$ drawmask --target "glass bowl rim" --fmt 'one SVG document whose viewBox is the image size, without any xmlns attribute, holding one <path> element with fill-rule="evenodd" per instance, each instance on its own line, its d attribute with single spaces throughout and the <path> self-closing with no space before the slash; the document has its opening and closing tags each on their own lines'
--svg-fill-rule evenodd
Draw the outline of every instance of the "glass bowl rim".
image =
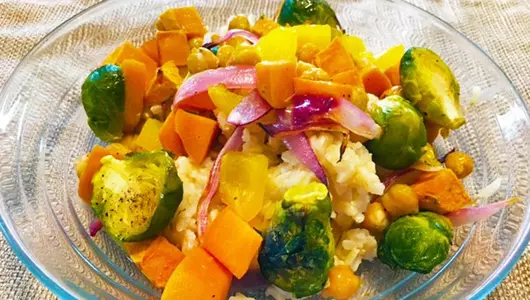
<svg viewBox="0 0 530 300">
<path fill-rule="evenodd" d="M 56 282 L 54 277 L 43 268 L 26 252 L 18 236 L 14 233 L 13 225 L 5 220 L 10 220 L 3 207 L 0 207 L 0 229 L 13 251 L 20 260 L 36 278 L 44 284 L 50 291 L 61 299 L 75 299 L 74 295 L 67 289 Z M 99 11 L 128 2 L 124 0 L 107 0 L 102 1 L 82 10 L 61 23 L 48 33 L 25 54 L 8 78 L 0 92 L 0 107 L 5 105 L 7 93 L 20 69 L 29 62 L 30 58 L 37 52 L 47 46 L 47 42 L 64 34 L 63 30 L 78 21 L 82 22 L 84 16 L 97 15 Z M 475 299 L 484 299 L 498 285 L 503 281 L 519 260 L 530 240 L 530 225 L 519 229 L 517 242 L 508 252 L 500 262 L 496 270 L 487 276 L 481 285 L 474 288 L 475 293 L 469 296 Z M 515 100 L 524 110 L 526 121 L 530 119 L 529 108 L 512 82 L 506 74 L 494 60 L 479 46 L 469 38 L 450 24 L 432 13 L 416 5 L 403 0 L 377 0 L 396 3 L 399 5 L 406 6 L 429 18 L 443 27 L 456 34 L 480 51 L 486 59 L 507 81 L 512 91 L 516 96 Z M 12 121 L 7 115 L 8 121 L 3 123 L 7 125 Z M 80 294 L 84 294 L 83 290 L 75 289 Z M 4 131 L 0 123 L 0 134 Z M 0 202 L 3 197 L 0 193 Z"/>
</svg>

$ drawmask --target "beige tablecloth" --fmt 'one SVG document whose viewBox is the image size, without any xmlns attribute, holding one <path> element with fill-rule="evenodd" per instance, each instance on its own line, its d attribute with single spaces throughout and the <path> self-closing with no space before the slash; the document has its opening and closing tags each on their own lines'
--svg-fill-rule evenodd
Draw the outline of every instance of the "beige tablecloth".
<svg viewBox="0 0 530 300">
<path fill-rule="evenodd" d="M 530 86 L 524 83 L 530 82 L 530 2 L 526 0 L 407 0 L 444 19 L 473 40 L 493 58 L 508 75 L 529 105 L 530 103 Z M 0 0 L 0 87 L 4 84 L 8 77 L 25 53 L 46 34 L 59 24 L 80 11 L 100 1 L 101 0 Z M 19 262 L 2 235 L 0 239 L 0 299 L 50 299 L 55 297 Z M 530 299 L 530 251 L 527 251 L 515 268 L 499 287 L 490 295 L 490 299 Z"/>
</svg>

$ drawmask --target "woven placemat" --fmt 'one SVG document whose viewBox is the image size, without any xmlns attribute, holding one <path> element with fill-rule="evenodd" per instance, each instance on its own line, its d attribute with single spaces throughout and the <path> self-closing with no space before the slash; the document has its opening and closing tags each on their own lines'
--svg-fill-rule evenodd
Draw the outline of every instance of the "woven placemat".
<svg viewBox="0 0 530 300">
<path fill-rule="evenodd" d="M 493 58 L 507 74 L 514 83 L 526 102 L 530 104 L 530 85 L 525 84 L 530 78 L 530 33 L 530 4 L 525 0 L 409 0 L 410 2 L 421 7 L 445 20 L 469 37 Z M 22 57 L 46 34 L 65 20 L 101 0 L 58 0 L 52 1 L 0 0 L 0 87 L 3 85 Z M 0 235 L 0 299 L 55 299 L 54 295 L 45 288 L 21 263 L 10 248 L 4 237 Z M 528 250 L 510 274 L 488 298 L 492 299 L 530 299 L 530 254 Z"/>
</svg>

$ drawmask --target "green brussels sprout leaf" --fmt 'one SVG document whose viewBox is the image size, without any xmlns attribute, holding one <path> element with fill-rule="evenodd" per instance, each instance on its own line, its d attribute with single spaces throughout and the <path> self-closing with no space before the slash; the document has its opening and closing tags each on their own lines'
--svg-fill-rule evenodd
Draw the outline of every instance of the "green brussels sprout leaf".
<svg viewBox="0 0 530 300">
<path fill-rule="evenodd" d="M 393 170 L 403 169 L 409 167 L 422 156 L 422 148 L 427 144 L 427 138 L 426 129 L 421 114 L 406 100 L 400 96 L 396 95 L 392 95 L 382 100 L 375 102 L 370 105 L 369 112 L 374 121 L 383 128 L 383 134 L 378 138 L 367 142 L 366 146 L 372 154 L 375 163 L 385 168 Z"/>
<path fill-rule="evenodd" d="M 119 66 L 109 64 L 101 67 L 92 72 L 86 79 L 82 87 L 82 102 L 88 118 L 88 122 L 89 126 L 97 137 L 104 141 L 108 142 L 117 140 L 121 138 L 123 134 L 122 130 L 124 122 L 125 98 L 125 84 L 124 77 Z"/>
<path fill-rule="evenodd" d="M 105 231 L 119 241 L 133 242 L 148 239 L 153 237 L 166 227 L 174 216 L 176 210 L 182 199 L 183 193 L 182 183 L 179 177 L 172 157 L 166 151 L 156 151 L 147 153 L 136 153 L 128 156 L 123 160 L 116 159 L 111 156 L 107 156 L 102 159 L 102 167 L 93 177 L 94 190 L 91 205 L 96 215 L 104 225 Z"/>
<path fill-rule="evenodd" d="M 268 229 L 264 234 L 264 241 L 260 250 L 258 258 L 261 272 L 268 281 L 282 289 L 291 292 L 297 297 L 303 297 L 313 295 L 322 290 L 327 280 L 327 273 L 333 264 L 334 244 L 330 221 L 332 209 L 331 203 L 326 186 L 320 183 L 313 183 L 305 186 L 295 186 L 286 192 L 283 200 L 277 207 Z"/>
<path fill-rule="evenodd" d="M 400 77 L 404 95 L 406 99 L 410 100 L 423 114 L 426 120 L 432 122 L 449 129 L 457 129 L 465 123 L 465 119 L 459 102 L 460 90 L 460 86 L 451 70 L 441 58 L 441 57 L 429 49 L 413 47 L 407 50 L 402 58 L 400 66 Z"/>
<path fill-rule="evenodd" d="M 453 235 L 453 226 L 450 220 L 444 216 L 429 212 L 420 212 L 419 214 L 403 216 L 392 223 L 385 232 L 383 238 L 378 247 L 378 258 L 384 263 L 395 269 L 399 268 L 425 274 L 431 272 L 433 268 L 440 264 L 447 258 L 452 241 Z"/>
<path fill-rule="evenodd" d="M 334 11 L 325 0 L 285 0 L 284 4 L 283 4 L 277 17 L 277 21 L 280 25 L 284 26 L 288 24 L 292 26 L 308 23 L 314 24 L 329 25 L 333 28 L 337 28 L 342 29 L 339 21 Z"/>
</svg>

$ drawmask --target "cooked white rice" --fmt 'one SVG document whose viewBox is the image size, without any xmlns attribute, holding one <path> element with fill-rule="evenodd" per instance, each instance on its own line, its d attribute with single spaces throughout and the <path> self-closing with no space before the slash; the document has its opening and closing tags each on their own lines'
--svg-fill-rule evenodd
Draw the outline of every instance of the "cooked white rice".
<svg viewBox="0 0 530 300">
<path fill-rule="evenodd" d="M 329 186 L 334 210 L 332 215 L 334 230 L 339 232 L 335 256 L 335 264 L 350 265 L 355 272 L 362 260 L 370 260 L 376 256 L 377 242 L 366 229 L 349 229 L 359 225 L 364 219 L 363 213 L 370 201 L 372 194 L 381 195 L 385 188 L 376 174 L 375 166 L 368 151 L 360 142 L 348 142 L 341 158 L 340 151 L 343 139 L 341 135 L 327 132 L 310 134 L 311 145 L 324 168 L 330 182 Z M 286 191 L 293 186 L 318 181 L 314 174 L 298 161 L 283 145 L 279 139 L 266 139 L 264 132 L 258 127 L 251 126 L 243 131 L 243 152 L 264 154 L 269 160 L 268 178 L 263 207 L 258 216 L 251 223 L 262 231 L 273 216 L 276 207 Z M 207 158 L 201 165 L 194 164 L 186 157 L 179 157 L 176 161 L 177 171 L 184 185 L 184 196 L 173 220 L 165 233 L 166 237 L 185 252 L 198 245 L 196 234 L 197 222 L 196 218 L 199 201 L 208 181 L 209 173 L 213 163 L 211 158 Z M 277 299 L 289 299 L 293 296 L 274 287 L 267 289 L 267 294 Z M 211 222 L 223 206 L 218 199 L 214 199 L 209 217 Z M 249 299 L 243 295 L 231 296 L 230 300 Z"/>
</svg>

